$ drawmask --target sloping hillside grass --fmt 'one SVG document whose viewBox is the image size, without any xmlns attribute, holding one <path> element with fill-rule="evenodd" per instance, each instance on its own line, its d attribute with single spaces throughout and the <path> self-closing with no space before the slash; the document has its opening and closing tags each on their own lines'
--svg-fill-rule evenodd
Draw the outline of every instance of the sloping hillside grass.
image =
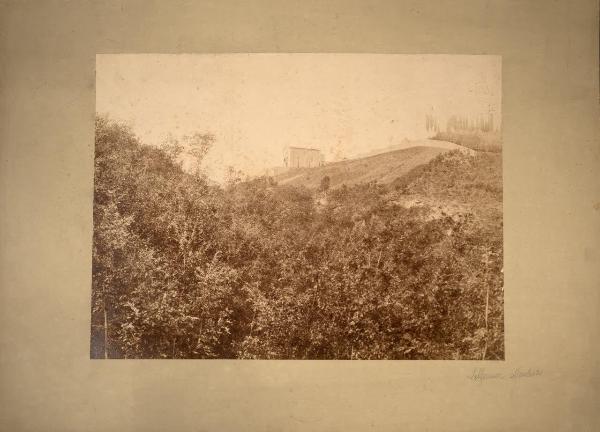
<svg viewBox="0 0 600 432">
<path fill-rule="evenodd" d="M 383 184 L 390 183 L 399 177 L 409 172 L 414 168 L 427 162 L 447 150 L 442 148 L 422 146 L 416 146 L 364 158 L 331 163 L 321 167 L 291 170 L 275 177 L 276 182 L 283 185 L 301 185 L 310 189 L 317 189 L 322 179 L 327 175 L 330 180 L 330 187 L 335 188 L 344 184 L 348 186 L 376 181 Z"/>
<path fill-rule="evenodd" d="M 393 199 L 403 202 L 409 201 L 413 202 L 417 201 L 443 210 L 447 213 L 459 213 L 476 218 L 483 228 L 501 237 L 502 233 L 502 216 L 503 196 L 502 173 L 502 154 L 477 152 L 471 156 L 459 151 L 452 151 L 440 155 L 433 159 L 429 163 L 416 167 L 408 173 L 394 181 L 392 185 L 395 191 Z"/>
<path fill-rule="evenodd" d="M 467 131 L 453 131 L 451 132 L 439 132 L 432 138 L 433 140 L 448 141 L 477 151 L 486 152 L 492 152 L 497 153 L 502 151 L 502 141 L 501 134 L 497 132 Z"/>
<path fill-rule="evenodd" d="M 401 189 L 407 193 L 416 193 L 433 197 L 458 199 L 464 202 L 478 202 L 485 201 L 489 203 L 502 203 L 502 153 L 477 153 L 471 156 L 458 151 L 452 151 L 439 155 L 426 164 L 416 167 L 407 174 L 396 179 L 392 184 L 397 189 Z"/>
</svg>

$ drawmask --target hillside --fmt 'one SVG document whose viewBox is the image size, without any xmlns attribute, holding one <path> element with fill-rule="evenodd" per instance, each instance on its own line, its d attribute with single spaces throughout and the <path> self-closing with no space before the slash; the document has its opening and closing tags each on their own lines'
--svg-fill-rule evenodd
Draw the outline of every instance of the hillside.
<svg viewBox="0 0 600 432">
<path fill-rule="evenodd" d="M 91 358 L 356 359 L 504 359 L 500 155 L 474 155 L 427 147 L 416 147 L 325 167 L 309 174 L 309 181 L 320 182 L 322 175 L 331 175 L 333 183 L 354 182 L 322 193 L 260 177 L 249 181 L 234 181 L 224 187 L 209 184 L 202 172 L 189 174 L 167 152 L 143 144 L 127 127 L 97 117 L 94 170 L 94 230 L 92 255 Z M 426 215 L 450 200 L 465 207 L 456 217 Z M 415 199 L 414 205 L 403 204 L 405 199 Z M 357 182 L 378 179 L 378 184 Z"/>
<path fill-rule="evenodd" d="M 343 185 L 350 186 L 363 183 L 376 182 L 383 184 L 389 184 L 409 173 L 414 169 L 427 163 L 437 156 L 450 150 L 458 150 L 470 154 L 474 154 L 473 150 L 449 141 L 422 139 L 403 143 L 405 147 L 401 149 L 394 148 L 393 146 L 383 149 L 377 154 L 327 164 L 321 167 L 293 169 L 275 176 L 274 180 L 280 185 L 302 186 L 312 189 L 318 188 L 323 177 L 328 176 L 330 180 L 330 187 L 334 188 Z"/>
<path fill-rule="evenodd" d="M 453 131 L 449 132 L 439 132 L 431 139 L 454 143 L 461 146 L 478 151 L 499 153 L 502 149 L 502 141 L 500 132 L 466 131 Z"/>
<path fill-rule="evenodd" d="M 343 184 L 350 186 L 356 184 L 376 181 L 380 183 L 390 183 L 399 177 L 409 172 L 414 168 L 426 163 L 447 150 L 442 148 L 425 146 L 417 146 L 359 159 L 347 160 L 328 164 L 324 166 L 313 168 L 295 169 L 274 177 L 278 184 L 297 186 L 301 185 L 313 190 L 319 187 L 322 178 L 326 176 L 330 177 L 330 187 L 334 188 Z"/>
<path fill-rule="evenodd" d="M 395 190 L 388 195 L 389 200 L 407 207 L 428 207 L 431 217 L 439 217 L 443 215 L 456 216 L 472 215 L 483 227 L 497 233 L 502 233 L 502 204 L 503 200 L 502 179 L 502 154 L 478 152 L 471 156 L 451 150 L 436 157 L 426 164 L 418 166 L 406 174 L 394 180 L 391 186 Z"/>
</svg>

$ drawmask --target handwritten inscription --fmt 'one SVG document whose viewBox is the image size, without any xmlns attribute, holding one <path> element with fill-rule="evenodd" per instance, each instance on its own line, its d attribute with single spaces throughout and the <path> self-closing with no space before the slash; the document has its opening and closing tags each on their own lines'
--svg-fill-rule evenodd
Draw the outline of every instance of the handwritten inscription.
<svg viewBox="0 0 600 432">
<path fill-rule="evenodd" d="M 543 375 L 543 370 L 534 368 L 523 369 L 519 368 L 512 369 L 510 372 L 496 371 L 489 371 L 484 368 L 475 368 L 472 373 L 468 378 L 469 379 L 476 382 L 482 382 L 498 380 L 515 380 L 528 378 L 532 378 Z"/>
</svg>

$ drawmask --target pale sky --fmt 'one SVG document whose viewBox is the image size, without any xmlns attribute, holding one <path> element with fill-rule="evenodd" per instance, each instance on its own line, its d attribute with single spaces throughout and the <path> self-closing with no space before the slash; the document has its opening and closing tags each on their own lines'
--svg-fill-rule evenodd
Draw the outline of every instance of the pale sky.
<svg viewBox="0 0 600 432">
<path fill-rule="evenodd" d="M 501 58 L 497 56 L 472 55 L 329 54 L 104 54 L 96 56 L 96 111 L 129 123 L 142 142 L 158 146 L 170 132 L 176 137 L 197 132 L 215 134 L 216 141 L 206 160 L 205 167 L 213 178 L 220 179 L 227 165 L 251 174 L 262 173 L 265 168 L 282 165 L 282 149 L 288 145 L 321 149 L 327 161 L 353 156 L 400 143 L 405 139 L 418 139 L 426 137 L 425 114 L 431 113 L 437 116 L 443 129 L 448 115 L 486 116 L 492 111 L 495 125 L 501 124 Z"/>
</svg>

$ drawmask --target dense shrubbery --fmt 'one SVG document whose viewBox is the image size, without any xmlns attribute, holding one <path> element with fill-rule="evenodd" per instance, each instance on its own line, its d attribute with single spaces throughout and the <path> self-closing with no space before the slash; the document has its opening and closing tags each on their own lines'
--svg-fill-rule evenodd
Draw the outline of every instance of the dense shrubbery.
<svg viewBox="0 0 600 432">
<path fill-rule="evenodd" d="M 163 151 L 141 145 L 126 128 L 99 117 L 96 122 L 92 330 L 92 357 L 121 358 L 451 359 L 504 358 L 503 333 L 502 252 L 501 229 L 485 227 L 473 217 L 425 219 L 420 208 L 404 208 L 388 199 L 391 188 L 373 183 L 321 191 L 279 186 L 266 177 L 245 182 L 233 181 L 224 187 L 212 185 L 199 173 L 187 174 Z"/>
</svg>

